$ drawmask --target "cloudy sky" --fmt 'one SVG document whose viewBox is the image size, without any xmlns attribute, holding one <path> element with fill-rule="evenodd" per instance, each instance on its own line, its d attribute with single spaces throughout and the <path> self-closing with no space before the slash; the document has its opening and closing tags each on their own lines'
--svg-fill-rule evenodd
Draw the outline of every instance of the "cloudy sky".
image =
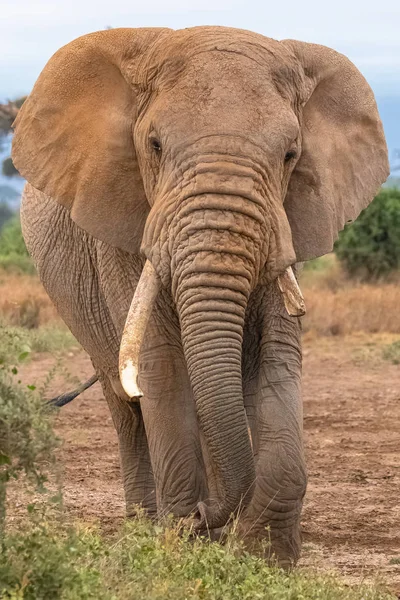
<svg viewBox="0 0 400 600">
<path fill-rule="evenodd" d="M 81 35 L 110 26 L 117 27 L 166 26 L 176 29 L 196 25 L 224 25 L 249 29 L 277 39 L 292 38 L 328 45 L 348 55 L 364 74 L 375 91 L 389 138 L 389 145 L 393 145 L 400 134 L 400 0 L 394 0 L 296 0 L 110 0 L 106 2 L 99 0 L 1 0 L 0 15 L 0 28 L 2 47 L 0 55 L 0 100 L 28 93 L 45 63 L 58 48 Z"/>
</svg>

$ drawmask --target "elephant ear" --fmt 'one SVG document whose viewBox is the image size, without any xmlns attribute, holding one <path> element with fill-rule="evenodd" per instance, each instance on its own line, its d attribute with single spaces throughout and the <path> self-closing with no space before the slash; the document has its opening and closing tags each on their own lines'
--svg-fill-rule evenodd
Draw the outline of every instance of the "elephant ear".
<svg viewBox="0 0 400 600">
<path fill-rule="evenodd" d="M 33 186 L 55 199 L 70 210 L 71 217 L 78 225 L 97 238 L 129 252 L 138 253 L 144 226 L 149 207 L 144 190 L 133 141 L 133 131 L 137 110 L 137 101 L 134 82 L 138 64 L 152 45 L 159 39 L 168 35 L 171 30 L 150 28 L 146 29 L 115 29 L 93 33 L 79 38 L 60 49 L 49 61 L 40 75 L 31 93 L 22 107 L 14 124 L 13 160 L 20 173 Z"/>
<path fill-rule="evenodd" d="M 353 221 L 372 200 L 381 185 L 389 175 L 388 155 L 383 129 L 372 90 L 357 68 L 344 56 L 324 46 L 286 40 L 283 44 L 294 54 L 304 70 L 306 89 L 302 117 L 302 150 L 300 158 L 292 174 L 284 204 L 291 227 L 294 247 L 298 261 L 308 260 L 330 252 L 339 232 L 347 222 Z"/>
</svg>

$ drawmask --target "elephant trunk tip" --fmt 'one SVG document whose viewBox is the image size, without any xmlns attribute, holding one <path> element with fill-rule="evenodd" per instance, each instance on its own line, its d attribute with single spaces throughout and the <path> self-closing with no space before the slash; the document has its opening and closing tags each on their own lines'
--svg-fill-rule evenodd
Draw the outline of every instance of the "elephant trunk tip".
<svg viewBox="0 0 400 600">
<path fill-rule="evenodd" d="M 214 506 L 210 506 L 202 501 L 197 504 L 196 517 L 194 526 L 196 531 L 200 533 L 206 531 L 218 529 L 218 528 L 225 527 L 246 508 L 250 501 L 252 496 L 254 486 L 252 484 L 247 491 L 241 497 L 234 508 L 230 509 L 226 504 L 220 502 Z"/>
</svg>

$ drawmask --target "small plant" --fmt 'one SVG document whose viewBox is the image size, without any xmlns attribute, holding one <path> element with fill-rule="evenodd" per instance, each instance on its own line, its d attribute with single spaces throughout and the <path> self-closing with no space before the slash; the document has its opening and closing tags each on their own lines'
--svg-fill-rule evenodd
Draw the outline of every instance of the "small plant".
<svg viewBox="0 0 400 600">
<path fill-rule="evenodd" d="M 335 253 L 349 274 L 364 280 L 376 280 L 400 269 L 400 190 L 395 188 L 382 188 L 371 204 L 362 212 L 355 222 L 346 226 L 335 245 Z"/>
<path fill-rule="evenodd" d="M 46 466 L 54 461 L 54 450 L 58 444 L 52 428 L 49 415 L 44 414 L 42 396 L 37 394 L 33 385 L 23 386 L 17 379 L 19 363 L 26 359 L 29 354 L 29 349 L 21 343 L 20 339 L 9 336 L 7 349 L 8 354 L 3 353 L 0 359 L 0 535 L 5 523 L 7 488 L 11 480 L 17 480 L 23 473 L 26 481 L 32 484 L 37 490 L 42 491 L 46 480 Z"/>
<path fill-rule="evenodd" d="M 94 529 L 73 528 L 39 520 L 28 525 L 23 532 L 7 536 L 5 543 L 8 560 L 0 564 L 0 598 L 35 600 L 41 598 L 80 600 L 92 599 L 105 600 L 143 599 L 150 600 L 295 600 L 389 600 L 393 597 L 380 586 L 350 586 L 339 578 L 329 575 L 319 575 L 299 569 L 289 573 L 268 566 L 264 560 L 245 551 L 242 542 L 233 534 L 229 534 L 225 545 L 195 537 L 192 530 L 168 519 L 163 523 L 152 522 L 140 514 L 135 520 L 126 523 L 121 531 L 111 540 Z"/>
<path fill-rule="evenodd" d="M 102 541 L 94 532 L 80 531 L 71 527 L 64 527 L 40 515 L 31 514 L 24 532 L 14 532 L 6 536 L 3 551 L 7 558 L 6 562 L 0 560 L 0 598 L 32 600 L 45 599 L 54 600 L 63 599 L 68 600 L 111 599 L 117 597 L 107 592 L 106 586 L 102 591 L 100 569 L 100 552 L 106 554 Z"/>
<path fill-rule="evenodd" d="M 73 347 L 79 347 L 78 343 L 71 333 L 65 328 L 44 326 L 37 329 L 33 329 L 29 330 L 22 327 L 16 327 L 4 325 L 0 323 L 0 361 L 9 361 L 11 355 L 15 361 L 21 352 L 26 353 L 26 357 L 35 352 L 49 352 L 54 353 L 67 350 Z"/>
<path fill-rule="evenodd" d="M 400 340 L 399 340 L 387 345 L 383 348 L 382 355 L 383 359 L 392 362 L 392 364 L 399 365 L 400 363 Z"/>
</svg>

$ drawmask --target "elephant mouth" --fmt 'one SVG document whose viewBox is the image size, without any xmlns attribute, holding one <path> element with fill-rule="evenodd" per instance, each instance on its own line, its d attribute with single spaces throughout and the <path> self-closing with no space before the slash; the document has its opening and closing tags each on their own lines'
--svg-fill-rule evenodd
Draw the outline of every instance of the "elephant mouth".
<svg viewBox="0 0 400 600">
<path fill-rule="evenodd" d="M 147 259 L 129 309 L 121 341 L 119 359 L 119 371 L 121 383 L 129 398 L 138 401 L 143 395 L 137 381 L 139 370 L 139 357 L 146 330 L 161 284 L 160 280 L 151 262 Z M 306 312 L 304 299 L 300 288 L 294 275 L 292 267 L 288 266 L 277 279 L 278 286 L 280 290 L 286 310 L 291 317 L 302 317 Z"/>
</svg>

